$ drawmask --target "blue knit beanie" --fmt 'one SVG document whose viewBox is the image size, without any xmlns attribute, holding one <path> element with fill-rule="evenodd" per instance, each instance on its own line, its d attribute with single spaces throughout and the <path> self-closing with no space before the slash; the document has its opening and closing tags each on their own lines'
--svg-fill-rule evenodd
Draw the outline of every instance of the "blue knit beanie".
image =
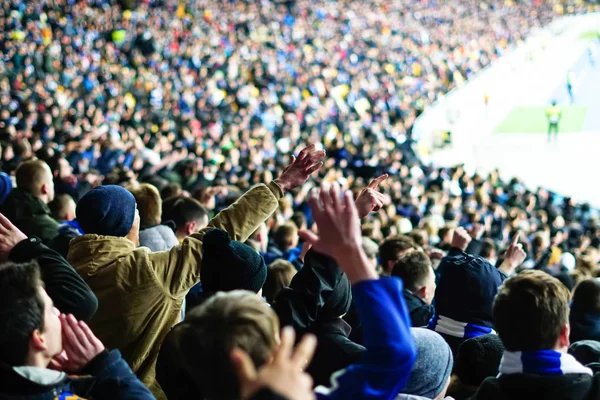
<svg viewBox="0 0 600 400">
<path fill-rule="evenodd" d="M 11 192 L 13 188 L 12 180 L 11 180 L 10 176 L 3 172 L 0 172 L 0 205 L 3 204 L 6 199 Z"/>
<path fill-rule="evenodd" d="M 133 225 L 136 209 L 136 202 L 134 196 L 128 191 L 122 187 L 115 185 L 97 186 L 82 197 L 77 205 L 76 211 L 77 219 L 82 230 L 87 234 L 95 234 L 107 236 L 124 237 L 129 233 Z"/>
</svg>

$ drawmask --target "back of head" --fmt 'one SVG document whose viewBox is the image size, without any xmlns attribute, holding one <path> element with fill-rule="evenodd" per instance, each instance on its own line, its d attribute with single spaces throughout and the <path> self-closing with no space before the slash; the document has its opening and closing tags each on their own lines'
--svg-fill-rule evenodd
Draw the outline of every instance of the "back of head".
<svg viewBox="0 0 600 400">
<path fill-rule="evenodd" d="M 496 329 L 505 346 L 508 351 L 530 351 L 554 349 L 559 341 L 563 328 L 568 323 L 569 307 L 569 292 L 560 281 L 541 271 L 525 271 L 504 282 L 494 302 L 493 312 Z"/>
<path fill-rule="evenodd" d="M 160 224 L 161 220 L 162 206 L 162 200 L 157 188 L 150 184 L 146 183 L 143 183 L 135 186 L 131 186 L 127 188 L 133 195 L 136 201 L 140 216 L 140 225 L 142 229 L 148 227 Z"/>
<path fill-rule="evenodd" d="M 269 303 L 272 303 L 278 292 L 285 287 L 288 287 L 291 281 L 297 272 L 293 264 L 286 260 L 279 259 L 275 261 L 268 266 L 266 280 L 263 286 L 263 295 Z"/>
<path fill-rule="evenodd" d="M 489 239 L 485 239 L 482 243 L 482 247 L 480 252 L 480 256 L 486 259 L 490 259 L 490 258 L 495 256 L 496 250 L 496 246 L 493 240 Z"/>
<path fill-rule="evenodd" d="M 77 219 L 82 230 L 87 234 L 94 234 L 110 236 L 123 237 L 127 236 L 133 227 L 136 214 L 136 201 L 133 195 L 121 186 L 111 185 L 99 186 L 86 193 L 80 200 L 76 209 Z"/>
<path fill-rule="evenodd" d="M 244 291 L 233 291 L 226 293 L 219 293 L 189 313 L 185 320 L 174 328 L 170 334 L 175 342 L 175 352 L 189 376 L 194 377 L 198 387 L 206 399 L 240 399 L 240 385 L 230 358 L 231 350 L 238 348 L 248 353 L 257 368 L 266 363 L 277 346 L 279 327 L 279 322 L 273 310 L 260 298 L 253 293 Z"/>
<path fill-rule="evenodd" d="M 496 376 L 498 373 L 499 367 L 504 350 L 504 346 L 500 338 L 494 334 L 489 334 L 469 339 L 461 344 L 456 355 L 455 362 L 455 374 L 463 385 L 474 387 L 479 387 L 485 378 Z"/>
<path fill-rule="evenodd" d="M 241 242 L 233 241 L 226 231 L 219 229 L 211 229 L 203 237 L 203 256 L 201 268 L 202 286 L 206 292 L 229 291 L 240 289 L 247 290 L 257 293 L 263 288 L 267 275 L 267 269 L 263 257 L 249 246 Z"/>
<path fill-rule="evenodd" d="M 422 328 L 411 328 L 411 333 L 414 339 L 417 350 L 417 358 L 409 379 L 402 393 L 434 399 L 441 395 L 444 395 L 448 385 L 453 366 L 453 356 L 450 347 L 446 342 L 438 333 Z"/>
<path fill-rule="evenodd" d="M 208 211 L 204 208 L 200 202 L 192 198 L 181 196 L 177 196 L 168 199 L 163 202 L 162 209 L 162 221 L 173 221 L 178 229 L 183 228 L 187 223 L 192 222 L 200 223 L 204 218 L 208 219 Z"/>
<path fill-rule="evenodd" d="M 57 221 L 66 221 L 71 220 L 75 217 L 76 211 L 76 203 L 70 195 L 66 194 L 61 194 L 53 199 L 48 205 L 52 215 Z"/>
<path fill-rule="evenodd" d="M 414 240 L 407 236 L 401 235 L 386 239 L 380 246 L 379 251 L 381 262 L 384 269 L 390 272 L 395 262 L 404 254 L 415 247 Z"/>
<path fill-rule="evenodd" d="M 432 272 L 432 264 L 430 258 L 422 251 L 410 251 L 410 252 L 401 257 L 395 264 L 391 275 L 402 279 L 404 284 L 405 288 L 413 292 L 417 291 L 425 285 L 428 277 Z"/>
<path fill-rule="evenodd" d="M 11 263 L 6 263 L 0 266 L 0 361 L 11 366 L 21 366 L 25 364 L 29 351 L 29 343 L 35 330 L 44 331 L 44 303 L 38 291 L 42 285 L 39 268 L 36 263 L 17 264 Z"/>
<path fill-rule="evenodd" d="M 42 195 L 42 186 L 45 184 L 51 184 L 53 177 L 49 167 L 44 161 L 38 160 L 30 160 L 22 163 L 17 167 L 16 174 L 16 184 L 19 189 L 36 197 Z"/>
<path fill-rule="evenodd" d="M 588 279 L 590 280 L 585 280 L 579 283 L 575 289 L 573 296 L 571 307 L 571 313 L 600 313 L 600 283 L 595 279 Z"/>
<path fill-rule="evenodd" d="M 294 223 L 286 223 L 278 228 L 275 234 L 274 239 L 276 246 L 281 250 L 286 251 L 290 249 L 295 247 L 298 243 L 298 229 Z"/>
</svg>

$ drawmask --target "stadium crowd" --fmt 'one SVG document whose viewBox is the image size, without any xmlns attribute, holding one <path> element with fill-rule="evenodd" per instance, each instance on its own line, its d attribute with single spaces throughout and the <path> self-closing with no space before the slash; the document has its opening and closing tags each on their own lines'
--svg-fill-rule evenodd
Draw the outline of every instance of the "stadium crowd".
<svg viewBox="0 0 600 400">
<path fill-rule="evenodd" d="M 443 399 L 594 399 L 599 397 L 600 327 L 600 216 L 597 209 L 540 188 L 532 190 L 517 180 L 467 171 L 464 166 L 442 167 L 423 163 L 412 149 L 411 125 L 422 110 L 559 14 L 585 12 L 583 3 L 536 1 L 287 1 L 139 1 L 129 10 L 105 0 L 3 1 L 0 10 L 0 256 L 0 399 L 122 398 L 127 399 Z"/>
</svg>

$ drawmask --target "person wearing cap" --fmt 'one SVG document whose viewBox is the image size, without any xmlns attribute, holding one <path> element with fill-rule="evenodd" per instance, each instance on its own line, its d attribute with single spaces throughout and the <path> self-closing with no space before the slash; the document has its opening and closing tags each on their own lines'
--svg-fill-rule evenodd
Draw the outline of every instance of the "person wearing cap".
<svg viewBox="0 0 600 400">
<path fill-rule="evenodd" d="M 98 297 L 99 304 L 98 311 L 89 325 L 107 347 L 119 349 L 134 371 L 159 400 L 166 398 L 155 378 L 155 365 L 161 343 L 171 327 L 178 322 L 184 298 L 190 288 L 200 281 L 203 252 L 203 237 L 208 229 L 219 228 L 229 233 L 234 240 L 245 241 L 252 232 L 275 211 L 284 192 L 288 191 L 302 184 L 323 164 L 324 151 L 314 151 L 314 144 L 302 150 L 277 179 L 267 185 L 262 184 L 253 188 L 232 205 L 217 215 L 209 224 L 207 228 L 184 239 L 182 243 L 168 251 L 152 253 L 148 248 L 139 247 L 139 230 L 140 220 L 134 196 L 124 188 L 112 185 L 96 187 L 82 197 L 77 207 L 77 220 L 85 234 L 71 241 L 68 259 Z"/>
</svg>

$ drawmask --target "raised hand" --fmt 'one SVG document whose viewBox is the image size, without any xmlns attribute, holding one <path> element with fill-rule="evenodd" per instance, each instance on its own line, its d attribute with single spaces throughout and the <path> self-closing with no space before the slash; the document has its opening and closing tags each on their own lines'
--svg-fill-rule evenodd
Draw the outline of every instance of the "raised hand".
<svg viewBox="0 0 600 400">
<path fill-rule="evenodd" d="M 377 211 L 384 205 L 389 204 L 390 200 L 389 197 L 378 191 L 378 186 L 388 178 L 388 174 L 384 174 L 370 181 L 366 188 L 361 191 L 355 202 L 359 218 L 365 218 L 370 212 Z"/>
<path fill-rule="evenodd" d="M 0 260 L 7 260 L 9 254 L 16 245 L 20 242 L 27 239 L 27 236 L 22 232 L 9 220 L 4 215 L 0 214 Z"/>
<path fill-rule="evenodd" d="M 299 235 L 308 243 L 312 244 L 316 251 L 334 258 L 352 283 L 370 279 L 378 279 L 377 273 L 370 266 L 362 247 L 362 233 L 357 210 L 350 191 L 345 192 L 343 201 L 340 197 L 340 190 L 339 185 L 335 184 L 330 188 L 325 184 L 321 187 L 318 198 L 313 192 L 309 200 L 312 210 L 313 218 L 317 225 L 319 234 L 306 230 L 300 231 Z"/>
<path fill-rule="evenodd" d="M 472 238 L 469 234 L 463 227 L 458 227 L 460 228 L 455 229 L 451 244 L 452 247 L 457 248 L 463 251 L 465 251 L 472 240 Z"/>
<path fill-rule="evenodd" d="M 250 399 L 260 388 L 267 387 L 289 400 L 311 400 L 315 398 L 312 388 L 312 378 L 304 370 L 308 365 L 314 353 L 316 346 L 316 338 L 312 335 L 305 335 L 293 353 L 293 347 L 295 339 L 295 334 L 293 328 L 287 327 L 282 330 L 281 344 L 275 352 L 273 362 L 265 365 L 257 371 L 255 366 L 249 355 L 244 351 L 237 348 L 233 350 L 230 356 L 240 382 L 242 399 Z"/>
<path fill-rule="evenodd" d="M 481 239 L 484 233 L 486 228 L 483 224 L 475 223 L 467 230 L 472 239 L 477 240 Z"/>
<path fill-rule="evenodd" d="M 76 373 L 80 371 L 91 361 L 98 355 L 106 349 L 101 341 L 96 337 L 88 326 L 82 321 L 77 321 L 73 315 L 66 315 L 62 314 L 60 317 L 62 328 L 63 352 L 54 358 L 51 363 L 52 368 L 70 373 Z"/>
<path fill-rule="evenodd" d="M 518 233 L 514 235 L 514 236 L 506 252 L 504 260 L 499 269 L 509 275 L 513 274 L 516 268 L 522 264 L 526 258 L 526 254 L 522 247 L 521 243 L 518 243 L 520 234 Z"/>
<path fill-rule="evenodd" d="M 313 144 L 301 150 L 297 158 L 292 155 L 292 160 L 279 177 L 275 179 L 275 182 L 286 192 L 302 185 L 307 181 L 311 174 L 318 170 L 323 164 L 322 160 L 325 158 L 325 150 L 314 151 L 316 146 Z"/>
</svg>

